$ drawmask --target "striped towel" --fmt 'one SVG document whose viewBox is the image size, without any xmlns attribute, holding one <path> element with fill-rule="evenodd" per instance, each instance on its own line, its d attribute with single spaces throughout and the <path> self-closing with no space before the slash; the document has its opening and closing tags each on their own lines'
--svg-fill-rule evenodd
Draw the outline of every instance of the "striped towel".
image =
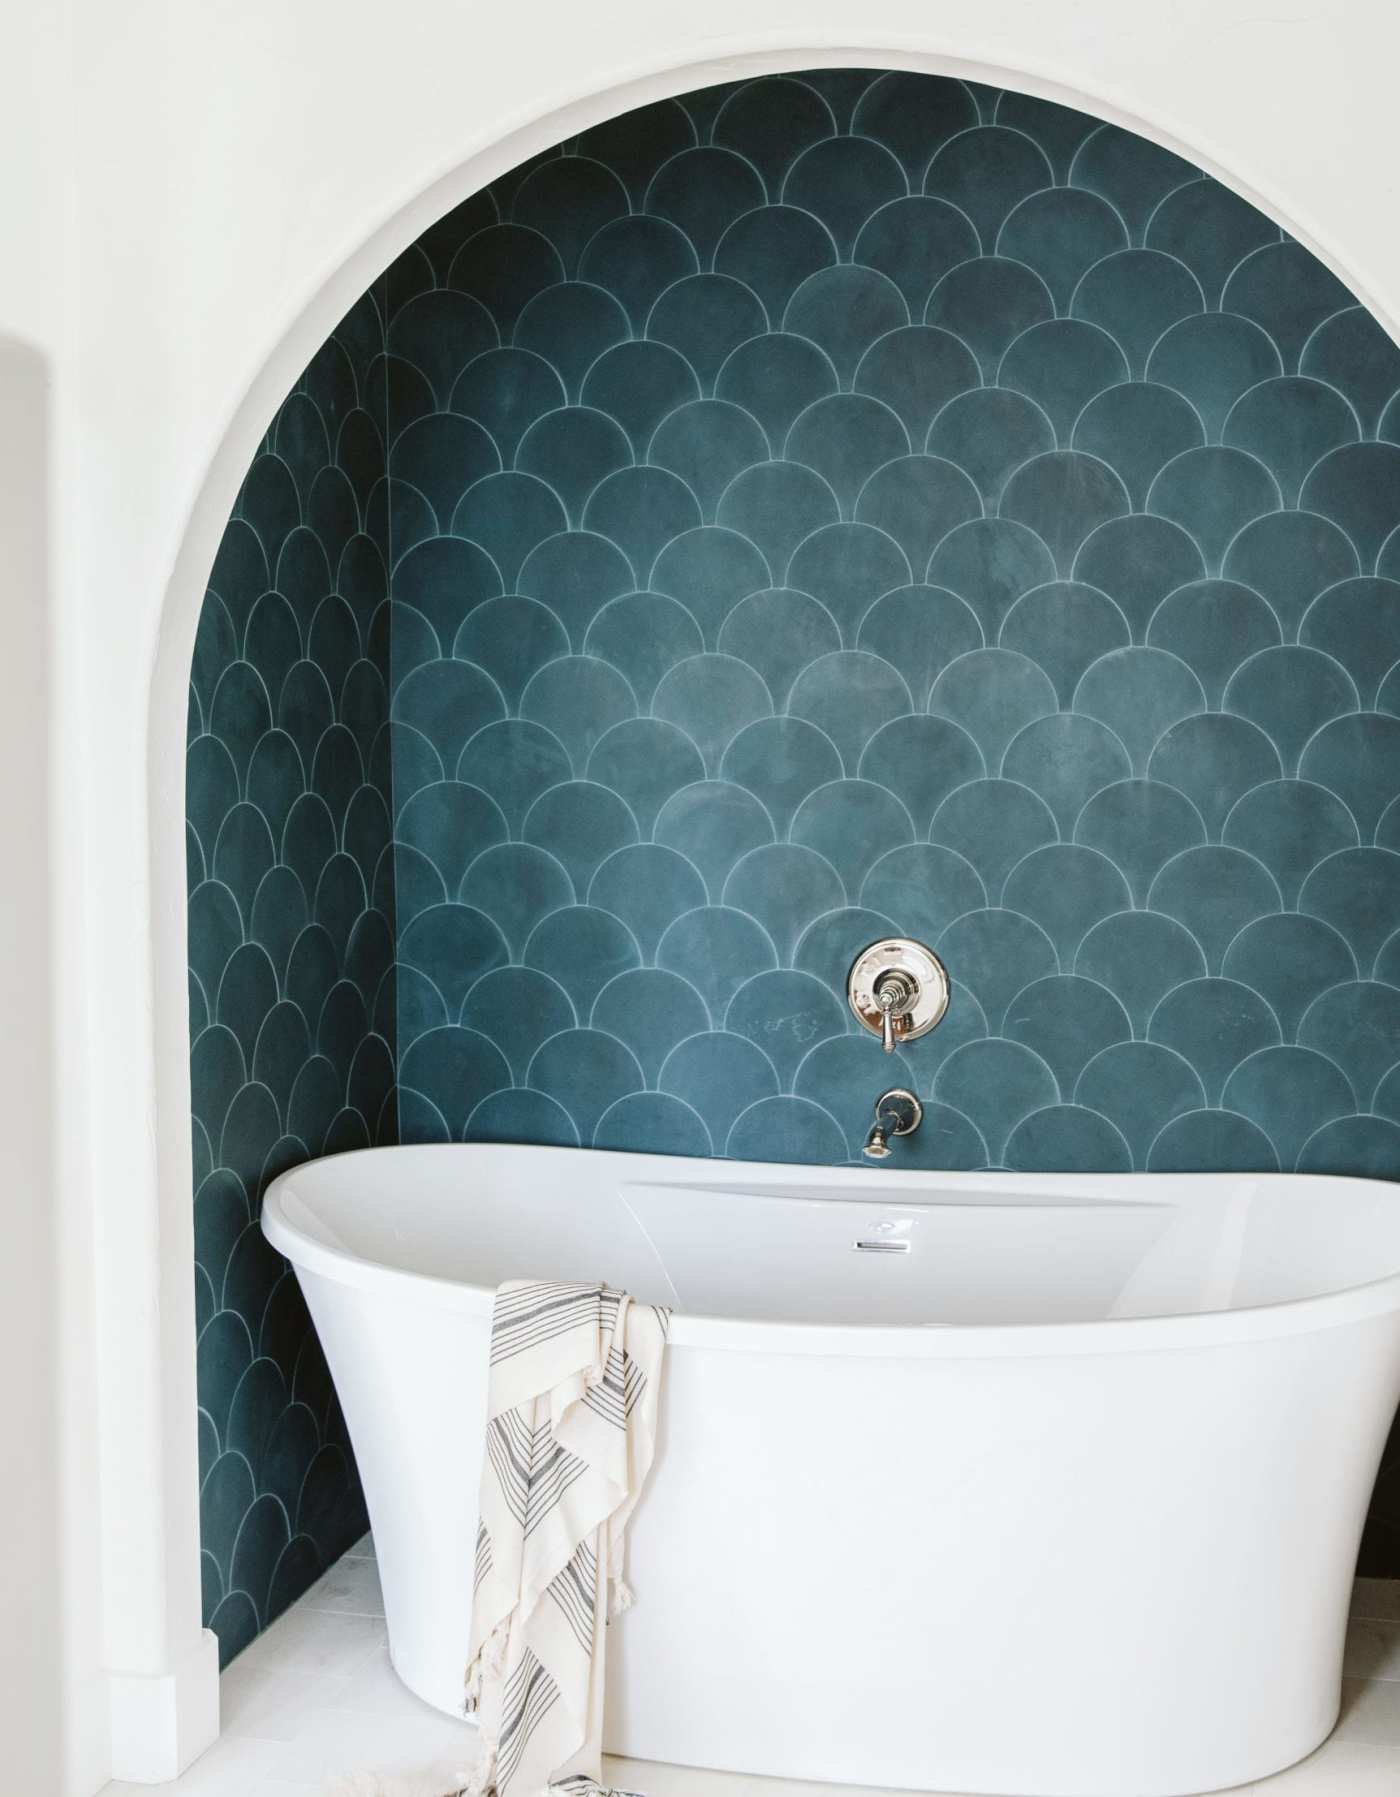
<svg viewBox="0 0 1400 1797">
<path fill-rule="evenodd" d="M 632 1601 L 622 1578 L 625 1528 L 653 1458 L 662 1365 L 670 1313 L 601 1286 L 522 1281 L 503 1284 L 497 1292 L 492 1326 L 486 1451 L 482 1479 L 466 1708 L 479 1718 L 482 1752 L 468 1796 L 537 1797 L 553 1785 L 577 1794 L 601 1789 L 606 1622 Z"/>
</svg>

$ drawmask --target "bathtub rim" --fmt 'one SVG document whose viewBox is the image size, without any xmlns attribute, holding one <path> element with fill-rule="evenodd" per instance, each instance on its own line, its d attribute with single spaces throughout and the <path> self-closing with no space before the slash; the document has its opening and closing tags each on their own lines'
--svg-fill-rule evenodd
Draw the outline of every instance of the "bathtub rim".
<svg viewBox="0 0 1400 1797">
<path fill-rule="evenodd" d="M 877 1324 L 748 1319 L 688 1311 L 674 1313 L 668 1337 L 671 1347 L 771 1354 L 925 1360 L 1026 1359 L 1182 1349 L 1264 1341 L 1328 1330 L 1400 1312 L 1400 1271 L 1334 1290 L 1234 1309 L 1069 1322 L 881 1326 Z M 324 1182 L 337 1163 L 390 1154 L 512 1149 L 547 1158 L 603 1155 L 636 1166 L 636 1177 L 618 1183 L 645 1186 L 690 1184 L 682 1168 L 708 1169 L 728 1182 L 771 1184 L 786 1173 L 790 1183 L 810 1179 L 817 1187 L 860 1169 L 771 1162 L 745 1162 L 549 1145 L 486 1143 L 387 1144 L 301 1162 L 269 1183 L 260 1211 L 265 1239 L 294 1266 L 350 1289 L 376 1291 L 488 1321 L 496 1288 L 390 1265 L 323 1240 L 289 1214 L 286 1200 L 309 1174 Z M 1393 1182 L 1351 1175 L 1211 1172 L 1107 1175 L 1061 1173 L 1029 1174 L 1001 1168 L 962 1172 L 899 1169 L 880 1172 L 894 1202 L 918 1203 L 918 1190 L 998 1184 L 1003 1191 L 1010 1181 L 1062 1181 L 1067 1195 L 1082 1182 L 1110 1178 L 1137 1186 L 1148 1180 L 1190 1184 L 1244 1180 L 1374 1188 Z M 803 1198 L 822 1203 L 823 1191 L 815 1190 Z"/>
</svg>

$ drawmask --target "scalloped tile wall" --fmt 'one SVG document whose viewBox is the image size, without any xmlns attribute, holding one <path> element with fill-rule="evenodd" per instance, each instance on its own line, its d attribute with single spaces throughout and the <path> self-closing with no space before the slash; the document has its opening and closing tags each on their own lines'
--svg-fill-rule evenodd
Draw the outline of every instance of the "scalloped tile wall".
<svg viewBox="0 0 1400 1797">
<path fill-rule="evenodd" d="M 201 1527 L 205 1622 L 217 1632 L 225 1662 L 307 1587 L 367 1526 L 343 1418 L 294 1276 L 257 1226 L 263 1188 L 276 1173 L 307 1157 L 394 1138 L 392 855 L 387 744 L 387 650 L 373 636 L 388 621 L 382 405 L 373 386 L 384 337 L 378 302 L 366 295 L 319 353 L 277 415 L 245 481 L 215 563 L 198 630 L 190 695 L 187 800 Z"/>
<path fill-rule="evenodd" d="M 611 121 L 512 173 L 441 220 L 388 272 L 384 361 L 356 334 L 356 392 L 381 427 L 329 438 L 363 508 L 387 454 L 393 625 L 357 612 L 358 646 L 389 678 L 394 877 L 363 878 L 381 919 L 396 912 L 394 1002 L 359 990 L 380 1039 L 393 1039 L 403 1139 L 499 1138 L 783 1160 L 844 1160 L 856 1153 L 885 1064 L 848 1018 L 841 986 L 854 949 L 893 928 L 936 945 L 955 981 L 948 1020 L 898 1062 L 929 1113 L 903 1164 L 1045 1168 L 1316 1168 L 1394 1177 L 1400 1164 L 1400 352 L 1328 270 L 1232 193 L 1148 141 L 1045 102 L 921 76 L 838 69 L 708 89 Z M 1400 1475 L 1383 1474 L 1365 1553 L 1369 1571 L 1400 1571 Z M 343 777 L 328 803 L 341 845 L 353 793 Z"/>
<path fill-rule="evenodd" d="M 1323 265 L 1230 191 L 1148 141 L 1038 100 L 920 76 L 829 70 L 702 91 L 597 128 L 468 202 L 397 264 L 389 336 L 400 1113 L 406 1138 L 503 1137 L 766 1159 L 840 1161 L 856 1153 L 887 1066 L 844 1006 L 843 976 L 864 941 L 897 930 L 936 945 L 955 982 L 950 1016 L 896 1068 L 930 1106 L 903 1165 L 1400 1170 L 1400 723 L 1400 352 Z"/>
<path fill-rule="evenodd" d="M 1042 102 L 920 76 L 835 71 L 708 89 L 596 129 L 468 201 L 395 265 L 387 336 L 394 619 L 391 641 L 401 1121 L 408 1138 L 500 1137 L 827 1162 L 856 1152 L 883 1066 L 844 1010 L 843 974 L 863 941 L 894 928 L 936 944 L 956 982 L 950 1018 L 900 1066 L 933 1106 L 913 1157 L 943 1167 L 1315 1167 L 1386 1174 L 1400 1161 L 1400 736 L 1400 354 L 1328 270 L 1232 193 L 1146 140 Z"/>
</svg>

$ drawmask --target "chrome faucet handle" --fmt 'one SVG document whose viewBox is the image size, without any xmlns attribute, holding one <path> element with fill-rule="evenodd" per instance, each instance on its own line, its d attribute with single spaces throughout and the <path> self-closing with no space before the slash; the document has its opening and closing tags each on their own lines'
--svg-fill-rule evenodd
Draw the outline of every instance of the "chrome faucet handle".
<svg viewBox="0 0 1400 1797">
<path fill-rule="evenodd" d="M 880 1020 L 883 1050 L 888 1054 L 893 1054 L 896 1044 L 896 1022 L 904 1019 L 917 1001 L 918 987 L 914 980 L 901 971 L 892 970 L 880 975 L 873 988 L 873 995 L 880 1011 Z"/>
<path fill-rule="evenodd" d="M 950 989 L 947 973 L 938 957 L 923 945 L 905 938 L 887 938 L 870 945 L 857 956 L 847 975 L 847 994 L 851 1010 L 861 1025 L 877 1036 L 887 1054 L 917 1039 L 938 1024 L 947 1007 Z"/>
</svg>

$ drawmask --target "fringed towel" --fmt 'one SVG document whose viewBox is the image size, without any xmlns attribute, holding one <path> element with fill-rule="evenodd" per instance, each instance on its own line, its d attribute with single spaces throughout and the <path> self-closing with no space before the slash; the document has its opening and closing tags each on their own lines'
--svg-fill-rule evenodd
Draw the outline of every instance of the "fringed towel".
<svg viewBox="0 0 1400 1797">
<path fill-rule="evenodd" d="M 607 1619 L 631 1604 L 622 1576 L 625 1528 L 653 1458 L 662 1364 L 670 1313 L 601 1286 L 509 1281 L 497 1293 L 492 1327 L 486 1452 L 482 1478 L 466 1707 L 480 1719 L 481 1754 L 469 1796 L 539 1797 L 551 1786 L 568 1785 L 573 1793 L 600 1788 Z"/>
</svg>

